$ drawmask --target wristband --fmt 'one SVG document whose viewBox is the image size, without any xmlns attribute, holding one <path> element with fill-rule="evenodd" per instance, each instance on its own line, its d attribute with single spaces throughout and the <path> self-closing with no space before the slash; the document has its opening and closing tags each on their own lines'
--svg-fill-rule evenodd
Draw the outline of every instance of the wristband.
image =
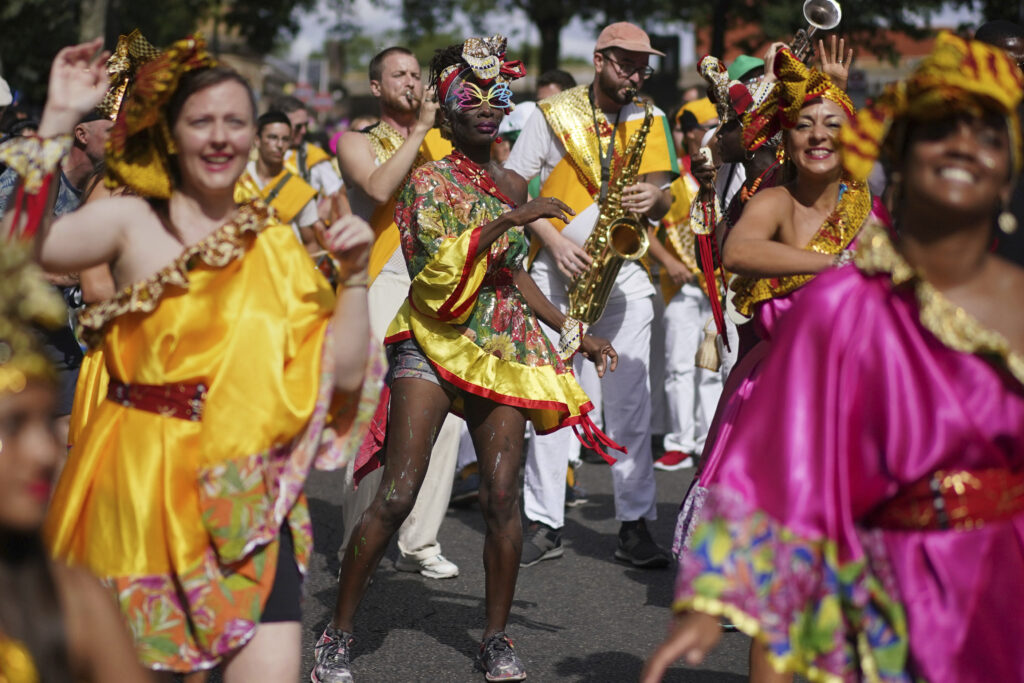
<svg viewBox="0 0 1024 683">
<path fill-rule="evenodd" d="M 589 326 L 586 324 L 572 317 L 566 316 L 561 327 L 560 335 L 557 347 L 557 351 L 559 356 L 563 361 L 567 361 L 576 353 Z"/>
</svg>

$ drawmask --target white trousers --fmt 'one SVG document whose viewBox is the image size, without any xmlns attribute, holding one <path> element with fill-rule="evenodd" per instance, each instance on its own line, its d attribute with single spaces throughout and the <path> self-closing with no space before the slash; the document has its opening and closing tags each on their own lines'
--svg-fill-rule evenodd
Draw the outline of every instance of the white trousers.
<svg viewBox="0 0 1024 683">
<path fill-rule="evenodd" d="M 398 546 L 402 556 L 420 560 L 438 555 L 442 551 L 436 537 L 449 505 L 459 442 L 461 419 L 449 413 L 440 429 L 432 451 L 422 487 L 410 514 L 399 530 Z M 375 338 L 382 340 L 390 323 L 408 295 L 410 281 L 406 273 L 382 272 L 374 281 L 368 292 L 368 299 L 371 328 Z M 358 489 L 354 487 L 354 461 L 346 469 L 346 483 L 341 502 L 344 528 L 344 537 L 338 556 L 343 554 L 357 521 L 373 500 L 383 475 L 383 468 L 378 468 L 361 480 Z"/>
<path fill-rule="evenodd" d="M 589 330 L 594 335 L 607 338 L 618 352 L 618 366 L 616 372 L 607 372 L 599 381 L 601 406 L 595 403 L 595 414 L 603 407 L 604 429 L 608 436 L 628 450 L 628 454 L 609 451 L 619 461 L 611 467 L 617 521 L 656 519 L 656 495 L 652 456 L 650 427 L 651 413 L 649 367 L 653 310 L 652 297 L 608 304 L 602 318 Z M 528 519 L 541 522 L 556 529 L 563 527 L 566 476 L 569 459 L 579 452 L 579 445 L 573 430 L 566 428 L 547 435 L 532 435 L 527 451 L 524 487 L 524 510 Z M 583 387 L 594 402 L 595 397 L 587 388 L 586 371 L 594 372 L 592 364 L 577 355 L 575 369 Z M 544 331 L 553 342 L 557 342 L 559 333 L 545 326 Z M 564 312 L 567 300 L 553 297 L 552 302 Z"/>
<path fill-rule="evenodd" d="M 697 285 L 688 283 L 683 286 L 666 307 L 664 319 L 665 333 L 665 389 L 667 409 L 668 429 L 664 438 L 665 451 L 680 451 L 690 454 L 701 454 L 723 389 L 724 381 L 735 359 L 738 339 L 735 327 L 727 318 L 727 333 L 732 351 L 723 354 L 721 370 L 714 372 L 696 367 L 695 358 L 704 334 L 704 326 L 712 316 L 710 300 Z"/>
</svg>

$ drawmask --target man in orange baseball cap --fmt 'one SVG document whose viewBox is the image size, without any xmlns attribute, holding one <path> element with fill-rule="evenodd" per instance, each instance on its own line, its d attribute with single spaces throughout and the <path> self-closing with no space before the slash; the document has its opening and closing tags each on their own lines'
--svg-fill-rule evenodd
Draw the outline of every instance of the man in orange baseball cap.
<svg viewBox="0 0 1024 683">
<path fill-rule="evenodd" d="M 566 310 L 571 281 L 591 260 L 582 246 L 595 227 L 611 179 L 618 179 L 627 142 L 640 129 L 646 116 L 644 106 L 634 100 L 651 73 L 650 56 L 662 56 L 639 26 L 622 22 L 605 27 L 597 38 L 593 58 L 595 73 L 593 82 L 571 88 L 541 101 L 517 139 L 505 166 L 528 181 L 539 176 L 542 197 L 557 197 L 576 211 L 570 223 L 542 220 L 528 226 L 538 248 L 531 272 L 542 292 L 561 310 Z M 654 287 L 643 267 L 628 260 L 620 269 L 602 317 L 592 326 L 591 332 L 607 337 L 630 360 L 599 380 L 578 364 L 577 377 L 596 406 L 604 404 L 604 431 L 627 450 L 611 468 L 617 518 L 621 523 L 615 557 L 636 567 L 657 568 L 669 565 L 669 555 L 654 542 L 645 524 L 657 514 L 651 445 L 651 410 L 649 369 Z M 524 509 L 530 524 L 524 538 L 521 567 L 562 556 L 561 534 L 564 523 L 564 496 L 569 460 L 579 460 L 579 446 L 571 434 L 552 433 L 531 438 L 526 461 Z M 672 200 L 669 186 L 679 169 L 667 119 L 661 111 L 654 107 L 637 177 L 622 192 L 622 207 L 657 222 L 668 210 Z M 562 331 L 546 328 L 549 338 L 557 345 Z M 565 330 L 581 324 L 568 317 Z"/>
</svg>

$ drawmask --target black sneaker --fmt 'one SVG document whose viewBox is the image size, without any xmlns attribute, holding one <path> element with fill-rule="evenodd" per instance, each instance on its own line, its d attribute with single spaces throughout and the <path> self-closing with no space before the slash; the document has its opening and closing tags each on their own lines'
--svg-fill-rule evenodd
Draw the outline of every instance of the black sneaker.
<svg viewBox="0 0 1024 683">
<path fill-rule="evenodd" d="M 481 643 L 480 650 L 477 657 L 477 666 L 484 672 L 486 681 L 521 681 L 527 678 L 525 670 L 515 651 L 513 641 L 503 632 L 498 632 Z"/>
<path fill-rule="evenodd" d="M 628 562 L 637 568 L 663 568 L 668 566 L 670 559 L 668 553 L 659 547 L 652 538 L 648 530 L 644 518 L 633 522 L 623 522 L 618 533 L 618 546 L 614 554 L 615 558 L 621 561 Z"/>
<path fill-rule="evenodd" d="M 351 646 L 354 639 L 350 633 L 336 629 L 328 625 L 321 636 L 314 649 L 314 666 L 310 678 L 313 683 L 355 683 L 351 671 L 350 658 Z"/>
<path fill-rule="evenodd" d="M 531 522 L 528 527 L 524 539 L 520 567 L 530 567 L 544 560 L 554 559 L 563 556 L 564 552 L 561 542 L 561 532 L 539 522 Z"/>
</svg>

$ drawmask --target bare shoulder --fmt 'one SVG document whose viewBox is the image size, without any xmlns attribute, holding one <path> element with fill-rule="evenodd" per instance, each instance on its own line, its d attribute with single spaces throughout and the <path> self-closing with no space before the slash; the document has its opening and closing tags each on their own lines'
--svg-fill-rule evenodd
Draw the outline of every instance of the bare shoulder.
<svg viewBox="0 0 1024 683">
<path fill-rule="evenodd" d="M 782 185 L 763 189 L 755 194 L 750 199 L 744 209 L 745 212 L 752 209 L 757 210 L 785 209 L 791 207 L 793 203 L 793 199 L 791 194 L 787 188 Z"/>
<path fill-rule="evenodd" d="M 94 216 L 105 215 L 111 221 L 123 225 L 133 225 L 146 218 L 157 220 L 150 203 L 138 195 L 118 195 L 102 196 L 90 201 L 77 211 L 67 215 L 73 216 L 77 213 L 88 213 Z"/>
<path fill-rule="evenodd" d="M 364 133 L 357 131 L 347 131 L 339 138 L 337 148 L 339 157 L 343 158 L 349 155 L 354 155 L 369 154 L 371 150 L 369 141 Z"/>
</svg>

